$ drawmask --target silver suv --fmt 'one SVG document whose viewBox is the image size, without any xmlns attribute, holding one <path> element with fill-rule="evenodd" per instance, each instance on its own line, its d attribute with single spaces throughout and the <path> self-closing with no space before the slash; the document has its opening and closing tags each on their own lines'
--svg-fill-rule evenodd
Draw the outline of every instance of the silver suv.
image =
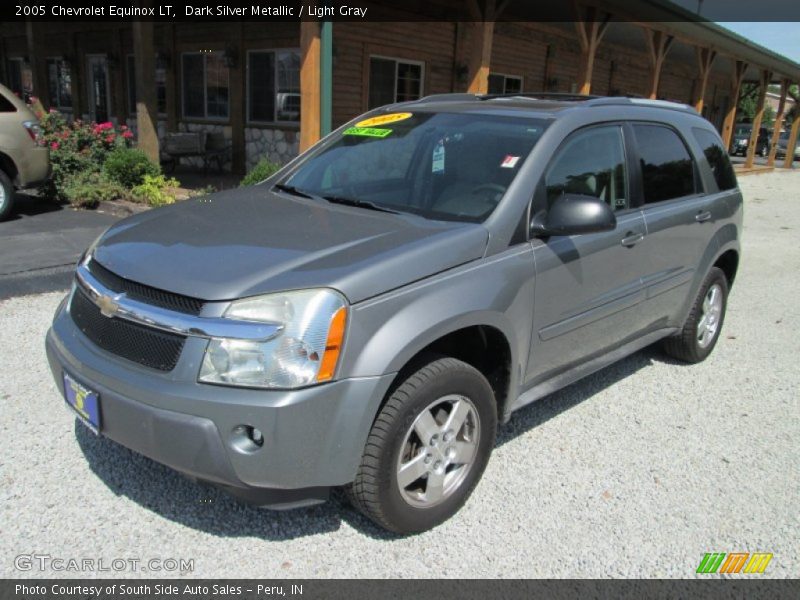
<svg viewBox="0 0 800 600">
<path fill-rule="evenodd" d="M 37 118 L 24 102 L 5 86 L 0 85 L 0 221 L 9 217 L 13 209 L 15 189 L 34 187 L 47 179 L 50 173 L 49 150 L 36 142 L 39 129 L 39 123 Z"/>
<path fill-rule="evenodd" d="M 332 487 L 343 487 L 355 506 L 381 526 L 401 534 L 427 530 L 453 515 L 470 495 L 490 458 L 497 429 L 513 412 L 641 348 L 660 341 L 669 354 L 687 362 L 704 361 L 718 341 L 740 254 L 742 197 L 719 134 L 690 107 L 670 103 L 613 98 L 444 95 L 382 108 L 344 125 L 263 183 L 140 214 L 114 225 L 90 247 L 78 265 L 73 289 L 58 309 L 45 343 L 54 379 L 78 417 L 95 432 L 192 477 L 215 484 L 246 500 L 279 509 L 325 501 Z"/>
</svg>

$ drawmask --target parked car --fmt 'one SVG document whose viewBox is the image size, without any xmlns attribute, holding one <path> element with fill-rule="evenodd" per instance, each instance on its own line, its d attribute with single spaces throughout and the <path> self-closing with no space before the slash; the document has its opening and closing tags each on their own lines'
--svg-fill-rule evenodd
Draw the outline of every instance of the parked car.
<svg viewBox="0 0 800 600">
<path fill-rule="evenodd" d="M 15 190 L 33 187 L 46 180 L 50 173 L 49 150 L 37 143 L 37 135 L 39 130 L 38 119 L 23 101 L 5 86 L 0 85 L 0 221 L 9 217 L 13 210 Z"/>
<path fill-rule="evenodd" d="M 485 97 L 455 93 L 378 109 L 345 125 L 261 184 L 142 213 L 115 224 L 89 248 L 78 264 L 73 288 L 58 308 L 45 342 L 52 372 L 69 405 L 90 429 L 157 461 L 263 506 L 286 508 L 323 502 L 332 487 L 342 486 L 357 508 L 383 527 L 402 534 L 427 530 L 453 515 L 469 497 L 490 457 L 497 429 L 514 411 L 659 340 L 669 354 L 691 364 L 705 359 L 717 345 L 739 259 L 743 200 L 722 142 L 714 128 L 689 107 L 660 101 L 581 97 Z"/>
<path fill-rule="evenodd" d="M 733 155 L 746 155 L 752 132 L 752 124 L 738 124 L 735 129 L 732 144 L 729 152 Z M 757 139 L 756 154 L 763 157 L 769 155 L 770 145 L 770 134 L 766 127 L 759 127 L 759 134 Z"/>
<path fill-rule="evenodd" d="M 786 158 L 789 141 L 790 133 L 791 132 L 787 131 L 781 133 L 776 146 L 776 158 Z M 794 159 L 800 160 L 800 144 L 796 139 L 794 150 Z"/>
</svg>

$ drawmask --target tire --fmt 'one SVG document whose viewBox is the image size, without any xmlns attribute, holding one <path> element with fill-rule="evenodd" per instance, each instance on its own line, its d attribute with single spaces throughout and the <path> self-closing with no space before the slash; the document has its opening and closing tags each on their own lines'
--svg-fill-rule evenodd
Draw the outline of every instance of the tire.
<svg viewBox="0 0 800 600">
<path fill-rule="evenodd" d="M 6 173 L 0 170 L 0 221 L 7 219 L 11 214 L 13 209 L 15 189 L 12 183 Z"/>
<path fill-rule="evenodd" d="M 713 266 L 701 286 L 690 312 L 681 332 L 677 335 L 664 339 L 664 349 L 670 356 L 689 363 L 699 363 L 706 359 L 712 352 L 719 338 L 724 321 L 729 290 L 728 282 L 723 270 Z M 712 289 L 717 295 L 712 299 Z M 707 327 L 703 325 L 712 321 Z"/>
<path fill-rule="evenodd" d="M 430 361 L 408 377 L 392 392 L 376 419 L 370 432 L 355 480 L 344 490 L 352 504 L 366 516 L 381 527 L 399 534 L 414 534 L 433 528 L 453 516 L 466 501 L 483 473 L 494 445 L 497 423 L 496 401 L 491 386 L 484 376 L 472 366 L 453 358 L 438 358 Z M 445 428 L 453 419 L 461 425 Z M 430 488 L 431 481 L 435 481 L 440 485 Z"/>
</svg>

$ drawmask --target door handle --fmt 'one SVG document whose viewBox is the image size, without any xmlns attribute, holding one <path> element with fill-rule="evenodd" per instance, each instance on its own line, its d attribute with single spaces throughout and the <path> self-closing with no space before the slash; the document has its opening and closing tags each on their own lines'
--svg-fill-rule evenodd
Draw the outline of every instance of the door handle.
<svg viewBox="0 0 800 600">
<path fill-rule="evenodd" d="M 707 221 L 712 218 L 711 217 L 712 215 L 710 211 L 702 211 L 695 215 L 695 220 L 700 223 L 703 222 Z"/>
<path fill-rule="evenodd" d="M 630 247 L 643 240 L 645 236 L 641 233 L 628 232 L 625 237 L 620 241 L 622 246 Z"/>
</svg>

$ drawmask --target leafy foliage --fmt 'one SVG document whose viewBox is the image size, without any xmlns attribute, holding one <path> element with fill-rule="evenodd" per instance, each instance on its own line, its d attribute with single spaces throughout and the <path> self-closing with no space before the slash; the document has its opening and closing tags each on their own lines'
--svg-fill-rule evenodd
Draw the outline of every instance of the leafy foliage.
<svg viewBox="0 0 800 600">
<path fill-rule="evenodd" d="M 73 207 L 95 208 L 100 202 L 127 198 L 129 194 L 127 190 L 116 182 L 110 181 L 100 173 L 87 171 L 77 173 L 68 179 L 62 191 L 63 196 Z"/>
<path fill-rule="evenodd" d="M 115 149 L 108 154 L 103 165 L 103 173 L 108 180 L 115 182 L 129 189 L 142 184 L 146 176 L 156 176 L 161 174 L 160 166 L 152 162 L 143 151 L 135 148 L 123 148 Z"/>
<path fill-rule="evenodd" d="M 240 187 L 249 186 L 259 183 L 272 175 L 280 169 L 281 166 L 266 159 L 261 159 L 254 167 L 252 170 L 247 173 L 240 183 Z"/>
<path fill-rule="evenodd" d="M 179 187 L 180 183 L 174 178 L 167 179 L 163 174 L 156 175 L 145 175 L 141 184 L 136 186 L 131 190 L 131 194 L 134 200 L 156 207 L 175 203 L 175 189 Z"/>
</svg>

